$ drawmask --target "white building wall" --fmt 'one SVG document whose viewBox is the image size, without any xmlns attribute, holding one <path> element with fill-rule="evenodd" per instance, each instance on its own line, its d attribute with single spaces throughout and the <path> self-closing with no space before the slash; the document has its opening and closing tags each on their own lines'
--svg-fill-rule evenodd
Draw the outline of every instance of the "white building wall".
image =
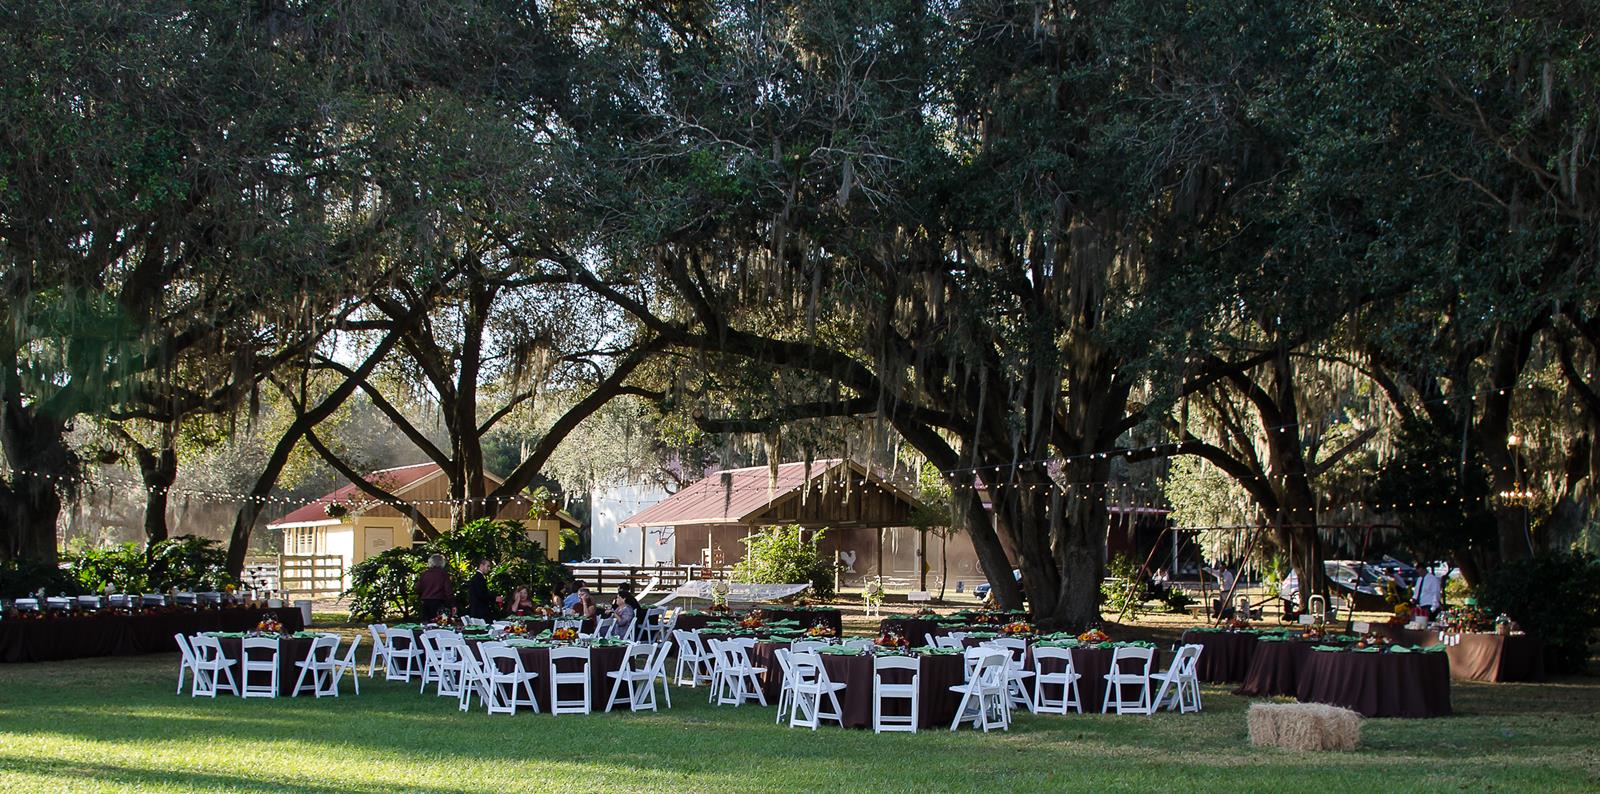
<svg viewBox="0 0 1600 794">
<path fill-rule="evenodd" d="M 642 534 L 639 528 L 619 528 L 618 523 L 666 498 L 670 494 L 656 485 L 616 486 L 591 492 L 591 552 L 593 556 L 616 557 L 626 564 L 639 564 L 641 560 L 641 542 L 643 542 L 643 565 L 674 564 L 674 544 L 670 528 L 650 528 Z"/>
</svg>

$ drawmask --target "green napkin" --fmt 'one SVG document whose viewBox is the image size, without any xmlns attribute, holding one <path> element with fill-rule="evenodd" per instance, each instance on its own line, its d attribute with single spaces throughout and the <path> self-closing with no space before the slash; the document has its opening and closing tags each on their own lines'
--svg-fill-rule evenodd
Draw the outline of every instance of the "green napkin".
<svg viewBox="0 0 1600 794">
<path fill-rule="evenodd" d="M 1312 647 L 1314 651 L 1333 652 L 1338 652 L 1344 650 L 1337 646 L 1321 645 L 1317 645 Z"/>
<path fill-rule="evenodd" d="M 1383 649 L 1376 647 L 1369 647 L 1365 648 L 1353 649 L 1353 652 L 1358 653 L 1374 653 L 1381 652 Z"/>
<path fill-rule="evenodd" d="M 1410 653 L 1414 651 L 1411 647 L 1400 645 L 1392 645 L 1389 650 L 1393 653 Z"/>
<path fill-rule="evenodd" d="M 240 639 L 245 637 L 245 632 L 218 632 L 205 632 L 206 636 L 217 638 Z"/>
</svg>

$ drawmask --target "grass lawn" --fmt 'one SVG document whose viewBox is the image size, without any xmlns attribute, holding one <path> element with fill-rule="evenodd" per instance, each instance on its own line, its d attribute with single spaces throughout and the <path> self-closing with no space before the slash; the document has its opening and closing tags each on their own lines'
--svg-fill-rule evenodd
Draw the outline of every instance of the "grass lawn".
<svg viewBox="0 0 1600 794">
<path fill-rule="evenodd" d="M 823 728 L 816 732 L 774 726 L 772 709 L 709 707 L 701 690 L 675 689 L 674 709 L 658 714 L 596 714 L 588 717 L 459 713 L 453 700 L 419 695 L 414 687 L 363 679 L 363 696 L 334 699 L 206 700 L 173 695 L 176 655 L 0 666 L 0 791 L 246 791 L 346 792 L 583 791 L 760 791 L 801 789 L 879 791 L 1235 790 L 1258 791 L 1446 790 L 1595 791 L 1600 779 L 1600 681 L 1579 677 L 1545 685 L 1456 685 L 1456 717 L 1431 721 L 1368 720 L 1361 752 L 1306 755 L 1252 749 L 1245 736 L 1244 699 L 1208 688 L 1203 714 L 1130 717 L 1020 715 L 1010 734 L 934 731 L 907 736 Z"/>
</svg>

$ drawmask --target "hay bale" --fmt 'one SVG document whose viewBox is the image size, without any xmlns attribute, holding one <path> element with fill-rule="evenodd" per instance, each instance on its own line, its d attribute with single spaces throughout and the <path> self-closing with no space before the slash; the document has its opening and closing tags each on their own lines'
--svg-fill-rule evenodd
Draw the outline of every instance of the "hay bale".
<svg viewBox="0 0 1600 794">
<path fill-rule="evenodd" d="M 1292 750 L 1353 750 L 1359 744 L 1361 717 L 1353 711 L 1323 704 L 1279 704 L 1257 703 L 1250 706 L 1247 715 L 1247 723 L 1252 744 L 1258 746 L 1274 746 Z"/>
</svg>

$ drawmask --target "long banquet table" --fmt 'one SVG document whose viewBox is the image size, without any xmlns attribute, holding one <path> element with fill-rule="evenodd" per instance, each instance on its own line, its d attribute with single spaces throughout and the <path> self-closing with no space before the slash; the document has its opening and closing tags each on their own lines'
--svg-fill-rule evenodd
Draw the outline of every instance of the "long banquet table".
<svg viewBox="0 0 1600 794">
<path fill-rule="evenodd" d="M 0 662 L 40 662 L 89 657 L 133 655 L 177 651 L 174 634 L 190 635 L 207 631 L 246 631 L 254 628 L 267 613 L 282 623 L 286 632 L 291 633 L 303 629 L 302 613 L 296 608 L 267 609 L 236 607 L 219 608 L 175 609 L 132 615 L 101 612 L 72 616 L 0 620 Z"/>
<path fill-rule="evenodd" d="M 1243 681 L 1249 671 L 1252 657 L 1257 648 L 1259 632 L 1211 631 L 1197 631 L 1189 630 L 1182 635 L 1182 643 L 1200 645 L 1203 650 L 1196 664 L 1196 672 L 1200 681 L 1208 683 L 1226 683 Z"/>
</svg>

